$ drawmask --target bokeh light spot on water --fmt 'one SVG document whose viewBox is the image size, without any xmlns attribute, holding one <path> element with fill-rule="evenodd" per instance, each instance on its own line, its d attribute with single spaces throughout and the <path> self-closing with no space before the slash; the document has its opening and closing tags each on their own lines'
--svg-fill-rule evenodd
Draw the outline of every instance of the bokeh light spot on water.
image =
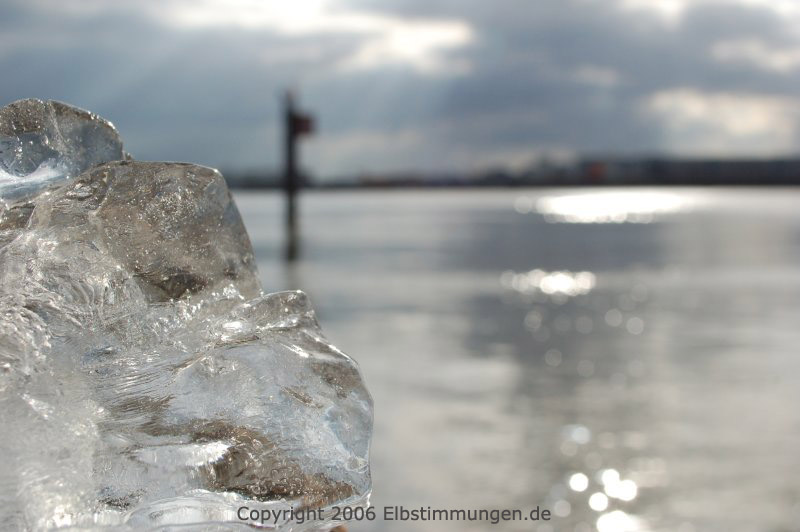
<svg viewBox="0 0 800 532">
<path fill-rule="evenodd" d="M 624 501 L 630 501 L 635 499 L 638 493 L 638 488 L 635 482 L 630 479 L 622 479 L 618 471 L 614 469 L 605 469 L 600 474 L 600 482 L 603 484 L 605 493 L 609 497 L 618 499 Z"/>
<path fill-rule="evenodd" d="M 606 485 L 614 483 L 619 482 L 620 476 L 617 470 L 611 468 L 603 470 L 599 474 L 600 482 Z"/>
<path fill-rule="evenodd" d="M 569 481 L 569 485 L 572 490 L 577 492 L 581 492 L 585 491 L 588 487 L 588 477 L 583 473 L 574 473 L 574 474 L 570 476 Z"/>
<path fill-rule="evenodd" d="M 538 310 L 531 310 L 526 316 L 524 322 L 527 329 L 534 332 L 538 330 L 541 326 L 544 318 L 542 312 Z"/>
<path fill-rule="evenodd" d="M 563 433 L 566 439 L 570 440 L 578 444 L 583 445 L 589 443 L 591 440 L 591 430 L 585 426 L 575 424 L 577 425 L 568 425 L 563 428 Z"/>
<path fill-rule="evenodd" d="M 620 482 L 616 491 L 617 491 L 616 497 L 624 501 L 630 501 L 637 497 L 638 492 L 638 488 L 635 482 L 631 479 L 627 479 Z"/>
<path fill-rule="evenodd" d="M 600 516 L 597 521 L 597 528 L 598 532 L 644 532 L 648 529 L 640 519 L 630 515 L 620 510 L 616 510 Z"/>
<path fill-rule="evenodd" d="M 556 367 L 560 365 L 562 361 L 562 355 L 560 351 L 554 348 L 550 348 L 545 353 L 545 361 L 549 366 Z"/>
<path fill-rule="evenodd" d="M 596 285 L 596 277 L 592 272 L 586 271 L 573 272 L 565 270 L 553 271 L 549 272 L 541 269 L 534 269 L 528 272 L 517 273 L 509 270 L 502 273 L 499 280 L 503 286 L 524 294 L 534 294 L 539 292 L 549 296 L 559 296 L 574 297 L 580 295 L 588 294 Z"/>
<path fill-rule="evenodd" d="M 559 517 L 566 517 L 570 515 L 571 511 L 571 504 L 566 500 L 562 499 L 555 502 L 553 506 L 553 514 Z"/>
<path fill-rule="evenodd" d="M 612 327 L 619 327 L 623 322 L 623 316 L 620 310 L 615 308 L 612 308 L 606 312 L 605 316 L 605 320 L 606 324 Z"/>
<path fill-rule="evenodd" d="M 638 335 L 642 333 L 644 329 L 644 323 L 642 319 L 638 317 L 632 317 L 627 320 L 626 324 L 626 328 L 629 333 L 634 335 Z"/>
<path fill-rule="evenodd" d="M 592 510 L 599 512 L 606 510 L 608 506 L 608 497 L 604 493 L 598 492 L 594 492 L 589 498 L 588 504 Z"/>
</svg>

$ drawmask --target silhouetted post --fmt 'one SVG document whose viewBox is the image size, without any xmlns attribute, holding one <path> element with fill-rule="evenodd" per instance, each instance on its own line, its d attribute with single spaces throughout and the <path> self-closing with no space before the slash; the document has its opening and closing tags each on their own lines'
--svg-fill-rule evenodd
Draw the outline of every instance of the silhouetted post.
<svg viewBox="0 0 800 532">
<path fill-rule="evenodd" d="M 295 110 L 292 92 L 287 92 L 285 100 L 285 166 L 284 189 L 286 193 L 286 221 L 287 237 L 286 258 L 291 261 L 297 258 L 299 248 L 297 222 L 297 209 L 296 198 L 297 192 L 301 186 L 300 179 L 297 171 L 296 154 L 296 142 L 298 137 L 303 134 L 310 134 L 313 130 L 313 121 L 310 116 L 299 112 Z"/>
</svg>

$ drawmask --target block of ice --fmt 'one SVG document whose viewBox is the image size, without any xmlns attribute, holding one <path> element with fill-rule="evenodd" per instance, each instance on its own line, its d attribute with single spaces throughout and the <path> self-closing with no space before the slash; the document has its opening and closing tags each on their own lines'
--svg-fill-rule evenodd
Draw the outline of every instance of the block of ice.
<svg viewBox="0 0 800 532">
<path fill-rule="evenodd" d="M 0 212 L 0 367 L 0 454 L 5 461 L 0 473 L 0 529 L 122 529 L 241 524 L 239 507 L 260 510 L 317 509 L 337 504 L 364 505 L 371 490 L 368 457 L 373 407 L 355 362 L 325 339 L 303 292 L 262 293 L 251 248 L 238 211 L 218 171 L 189 164 L 102 160 L 122 156 L 121 142 L 112 154 L 106 141 L 119 138 L 108 123 L 88 113 L 55 104 L 18 103 L 0 110 L 0 132 L 30 130 L 31 109 L 58 108 L 51 122 L 37 118 L 43 132 L 2 163 L 15 178 L 6 182 Z M 326 519 L 288 523 L 285 514 L 273 525 L 280 530 L 325 530 L 334 524 Z M 35 172 L 44 165 L 62 169 L 53 181 L 45 184 Z M 61 132 L 57 150 L 47 151 L 54 143 L 51 131 Z M 70 135 L 65 133 L 62 116 L 68 116 Z"/>
<path fill-rule="evenodd" d="M 54 101 L 45 102 L 37 99 L 19 100 L 0 109 L 0 196 L 5 197 L 13 196 L 20 197 L 34 192 L 49 183 L 77 175 L 99 163 L 123 159 L 122 141 L 111 123 L 87 111 Z"/>
</svg>

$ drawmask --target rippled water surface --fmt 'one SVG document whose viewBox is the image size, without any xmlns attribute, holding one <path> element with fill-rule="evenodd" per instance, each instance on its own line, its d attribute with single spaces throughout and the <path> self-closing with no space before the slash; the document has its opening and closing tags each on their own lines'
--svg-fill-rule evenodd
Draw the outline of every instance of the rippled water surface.
<svg viewBox="0 0 800 532">
<path fill-rule="evenodd" d="M 548 523 L 521 522 L 497 524 L 496 530 L 620 531 L 797 530 L 800 525 L 800 288 L 800 191 L 781 189 L 592 189 L 560 190 L 353 192 L 306 193 L 301 200 L 303 259 L 290 268 L 282 260 L 281 197 L 270 193 L 237 193 L 237 200 L 251 236 L 267 289 L 302 288 L 310 294 L 329 339 L 359 361 L 376 403 L 372 460 L 375 505 L 464 509 L 549 508 L 556 516 Z M 487 523 L 397 522 L 378 520 L 351 530 L 487 530 Z"/>
</svg>

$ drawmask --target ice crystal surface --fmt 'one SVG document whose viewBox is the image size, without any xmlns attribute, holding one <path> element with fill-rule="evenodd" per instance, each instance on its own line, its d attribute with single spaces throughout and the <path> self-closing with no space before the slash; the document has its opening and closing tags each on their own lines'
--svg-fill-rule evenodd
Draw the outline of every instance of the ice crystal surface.
<svg viewBox="0 0 800 532">
<path fill-rule="evenodd" d="M 77 175 L 94 165 L 102 162 L 123 159 L 122 141 L 111 123 L 91 113 L 59 102 L 30 99 L 18 101 L 0 109 L 0 194 L 5 199 L 29 194 L 52 182 Z"/>
<path fill-rule="evenodd" d="M 303 292 L 262 293 L 251 246 L 226 184 L 218 171 L 190 164 L 129 161 L 114 128 L 102 118 L 60 103 L 24 100 L 0 109 L 0 428 L 0 528 L 40 530 L 75 527 L 79 529 L 162 528 L 184 525 L 215 529 L 242 525 L 240 509 L 279 511 L 282 517 L 245 524 L 285 530 L 325 530 L 336 524 L 326 519 L 295 520 L 288 512 L 367 503 L 370 487 L 368 455 L 373 407 L 355 362 L 325 339 Z"/>
</svg>

